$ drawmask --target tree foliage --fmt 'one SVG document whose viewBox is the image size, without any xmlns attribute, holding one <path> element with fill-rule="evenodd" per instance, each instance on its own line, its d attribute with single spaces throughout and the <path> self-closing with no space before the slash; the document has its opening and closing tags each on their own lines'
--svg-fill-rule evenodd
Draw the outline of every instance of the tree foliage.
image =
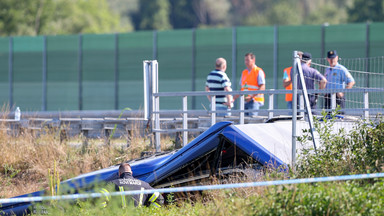
<svg viewBox="0 0 384 216">
<path fill-rule="evenodd" d="M 356 22 L 375 21 L 377 22 L 384 21 L 384 0 L 354 0 L 354 5 L 348 10 L 349 14 L 349 19 L 347 19 L 351 22 Z"/>
<path fill-rule="evenodd" d="M 0 32 L 2 36 L 11 35 L 28 35 L 51 34 L 63 34 L 86 33 L 100 33 L 122 31 L 130 31 L 134 28 L 128 24 L 121 24 L 119 15 L 111 10 L 106 0 L 94 0 L 90 1 L 86 0 L 30 0 L 26 1 L 2 0 L 0 3 Z"/>
<path fill-rule="evenodd" d="M 314 24 L 318 25 L 323 23 L 336 24 L 351 22 L 384 21 L 384 0 L 251 0 L 120 0 L 30 0 L 26 1 L 16 0 L 0 0 L 0 36 L 19 35 L 62 34 L 126 32 L 136 30 L 161 30 L 185 28 L 249 25 L 257 26 L 264 25 L 291 25 Z"/>
<path fill-rule="evenodd" d="M 139 11 L 138 13 L 140 18 L 139 19 L 138 28 L 144 30 L 152 30 L 150 29 L 164 30 L 171 29 L 172 27 L 170 24 L 169 17 L 170 5 L 168 0 L 141 0 L 139 3 Z"/>
</svg>

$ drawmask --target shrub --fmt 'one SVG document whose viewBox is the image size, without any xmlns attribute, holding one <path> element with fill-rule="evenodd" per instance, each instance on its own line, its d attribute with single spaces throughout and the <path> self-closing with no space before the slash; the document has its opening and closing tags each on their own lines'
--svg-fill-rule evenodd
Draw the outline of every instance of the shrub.
<svg viewBox="0 0 384 216">
<path fill-rule="evenodd" d="M 378 118 L 375 122 L 371 121 L 367 122 L 362 121 L 357 123 L 355 127 L 351 131 L 347 132 L 342 128 L 335 133 L 331 132 L 336 120 L 334 113 L 329 120 L 324 112 L 322 121 L 315 120 L 315 126 L 320 136 L 320 146 L 315 154 L 312 147 L 308 148 L 302 150 L 298 157 L 298 162 L 296 167 L 297 173 L 299 177 L 328 176 L 337 175 L 360 174 L 365 173 L 382 172 L 384 169 L 384 122 L 382 117 Z M 298 139 L 303 143 L 307 142 L 311 137 L 308 133 Z"/>
</svg>

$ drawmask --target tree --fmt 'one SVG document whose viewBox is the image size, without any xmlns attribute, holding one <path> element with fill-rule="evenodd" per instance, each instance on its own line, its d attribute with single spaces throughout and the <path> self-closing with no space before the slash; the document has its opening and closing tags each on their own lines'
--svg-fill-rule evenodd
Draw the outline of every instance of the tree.
<svg viewBox="0 0 384 216">
<path fill-rule="evenodd" d="M 159 30 L 165 30 L 173 28 L 170 24 L 169 18 L 170 4 L 168 0 L 140 0 L 139 5 L 139 9 L 138 13 L 139 17 L 139 24 L 138 29 L 145 30 L 150 30 L 154 29 Z"/>
<path fill-rule="evenodd" d="M 253 14 L 245 19 L 244 23 L 247 25 L 276 25 L 274 24 L 283 25 L 294 25 L 301 24 L 302 20 L 302 11 L 298 5 L 298 1 L 294 0 L 286 1 L 275 1 L 277 0 L 267 3 L 270 5 L 265 7 L 265 1 L 262 5 L 264 10 L 260 11 L 256 10 Z"/>
<path fill-rule="evenodd" d="M 349 16 L 348 20 L 351 22 L 358 22 L 373 21 L 377 22 L 384 21 L 384 0 L 354 0 L 354 3 L 352 7 L 348 10 Z"/>
<path fill-rule="evenodd" d="M 107 0 L 94 0 L 90 1 L 86 0 L 57 0 L 57 6 L 58 10 L 55 11 L 52 21 L 47 27 L 45 33 L 48 34 L 85 33 L 106 33 L 127 31 L 131 31 L 133 28 L 130 24 L 122 25 L 120 22 L 120 18 L 117 13 L 113 13 L 106 1 Z"/>
<path fill-rule="evenodd" d="M 180 28 L 190 28 L 197 27 L 198 25 L 198 20 L 196 15 L 193 9 L 192 8 L 193 1 L 187 0 L 170 0 L 171 8 L 170 19 L 171 25 L 172 23 L 173 28 L 177 29 Z"/>
<path fill-rule="evenodd" d="M 306 18 L 304 22 L 304 24 L 325 24 L 323 23 L 336 24 L 344 23 L 347 21 L 347 17 L 346 8 L 342 9 L 337 7 L 334 3 L 327 3 L 316 10 L 310 13 Z"/>
<path fill-rule="evenodd" d="M 50 20 L 55 9 L 55 6 L 52 0 L 38 0 L 22 1 L 6 0 L 2 0 L 0 3 L 0 33 L 2 36 L 15 35 L 37 35 L 41 33 L 45 26 Z"/>
<path fill-rule="evenodd" d="M 52 34 L 66 34 L 89 33 L 107 33 L 121 31 L 128 31 L 132 30 L 132 26 L 120 23 L 120 18 L 118 14 L 114 14 L 105 0 L 30 0 L 26 1 L 4 0 L 0 0 L 0 34 L 4 36 L 15 35 L 29 35 Z"/>
<path fill-rule="evenodd" d="M 196 15 L 197 19 L 200 26 L 216 26 L 222 24 L 228 24 L 229 16 L 228 14 L 231 6 L 228 0 L 196 0 L 192 2 L 192 6 L 193 10 Z"/>
</svg>

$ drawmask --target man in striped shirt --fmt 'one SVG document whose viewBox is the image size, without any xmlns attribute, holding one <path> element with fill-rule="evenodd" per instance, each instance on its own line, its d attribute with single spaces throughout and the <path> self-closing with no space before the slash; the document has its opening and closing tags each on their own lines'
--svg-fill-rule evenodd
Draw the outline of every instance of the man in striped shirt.
<svg viewBox="0 0 384 216">
<path fill-rule="evenodd" d="M 223 58 L 218 58 L 217 60 L 216 58 L 215 70 L 211 71 L 207 77 L 205 90 L 208 92 L 213 91 L 225 91 L 229 92 L 232 91 L 231 87 L 231 83 L 226 73 L 225 72 L 227 67 L 227 63 L 225 59 Z M 217 95 L 216 98 L 216 111 L 219 111 L 216 116 L 230 116 L 230 110 L 233 105 L 233 99 L 232 95 Z M 211 96 L 208 96 L 208 98 L 211 102 Z M 223 112 L 224 109 L 227 112 Z"/>
</svg>

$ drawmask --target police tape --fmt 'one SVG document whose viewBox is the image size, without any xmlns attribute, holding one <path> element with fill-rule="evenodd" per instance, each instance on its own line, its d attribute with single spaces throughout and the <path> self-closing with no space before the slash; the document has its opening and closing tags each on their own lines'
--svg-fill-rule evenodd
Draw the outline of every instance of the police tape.
<svg viewBox="0 0 384 216">
<path fill-rule="evenodd" d="M 298 179 L 282 180 L 270 181 L 258 182 L 240 183 L 228 184 L 214 185 L 192 186 L 172 188 L 154 189 L 147 190 L 141 191 L 141 190 L 118 192 L 111 192 L 108 194 L 112 196 L 123 195 L 151 194 L 155 192 L 166 193 L 174 193 L 181 192 L 200 191 L 211 190 L 228 189 L 249 187 L 272 186 L 281 185 L 296 184 L 309 183 L 324 182 L 337 181 L 356 180 L 361 179 L 380 178 L 384 177 L 384 173 L 377 173 L 373 174 L 366 174 L 350 175 L 338 176 L 322 177 L 310 178 Z M 0 199 L 0 204 L 9 203 L 36 202 L 55 200 L 71 200 L 75 199 L 98 198 L 106 194 L 98 193 L 88 193 L 86 194 L 77 194 L 54 196 L 25 197 L 10 198 Z"/>
</svg>

